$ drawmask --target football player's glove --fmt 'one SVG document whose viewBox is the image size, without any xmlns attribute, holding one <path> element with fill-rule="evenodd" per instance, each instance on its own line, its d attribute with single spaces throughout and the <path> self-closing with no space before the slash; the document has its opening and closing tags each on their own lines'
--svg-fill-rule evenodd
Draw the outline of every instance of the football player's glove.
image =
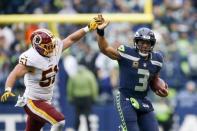
<svg viewBox="0 0 197 131">
<path fill-rule="evenodd" d="M 7 101 L 9 97 L 14 97 L 16 95 L 10 91 L 5 91 L 3 95 L 1 97 L 1 102 L 6 102 Z"/>
<path fill-rule="evenodd" d="M 102 24 L 106 22 L 105 21 L 102 16 L 103 15 L 98 15 L 98 16 L 93 18 L 88 25 L 84 28 L 82 29 L 86 32 L 92 31 L 98 29 L 99 24 L 100 25 L 104 25 Z"/>
<path fill-rule="evenodd" d="M 103 20 L 104 19 L 102 19 L 98 16 L 99 17 L 94 17 L 90 22 L 88 25 L 89 32 L 90 31 L 92 31 L 97 29 L 98 25 L 102 24 Z"/>
</svg>

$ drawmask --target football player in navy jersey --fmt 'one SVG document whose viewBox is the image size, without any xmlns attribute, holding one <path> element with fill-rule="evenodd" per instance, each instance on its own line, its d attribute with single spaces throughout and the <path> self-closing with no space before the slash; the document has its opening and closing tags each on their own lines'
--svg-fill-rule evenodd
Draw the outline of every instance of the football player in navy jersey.
<svg viewBox="0 0 197 131">
<path fill-rule="evenodd" d="M 97 34 L 98 44 L 101 52 L 112 59 L 118 61 L 119 67 L 119 73 L 120 71 L 119 78 L 120 81 L 119 86 L 119 93 L 117 93 L 115 100 L 117 109 L 120 117 L 121 123 L 121 131 L 158 131 L 158 124 L 153 113 L 153 107 L 151 103 L 147 98 L 147 93 L 149 89 L 150 81 L 156 77 L 158 77 L 158 75 L 163 63 L 163 59 L 160 53 L 154 52 L 153 51 L 154 46 L 156 42 L 155 36 L 152 30 L 145 28 L 141 28 L 136 31 L 134 38 L 134 47 L 129 47 L 124 45 L 120 45 L 118 49 L 114 49 L 113 47 L 109 46 L 104 36 L 104 29 L 108 24 L 110 22 L 105 21 L 100 14 L 99 18 L 103 20 L 102 24 L 98 26 L 97 30 Z M 167 96 L 167 89 L 163 89 L 166 91 L 161 91 L 157 92 L 157 95 L 162 96 Z"/>
</svg>

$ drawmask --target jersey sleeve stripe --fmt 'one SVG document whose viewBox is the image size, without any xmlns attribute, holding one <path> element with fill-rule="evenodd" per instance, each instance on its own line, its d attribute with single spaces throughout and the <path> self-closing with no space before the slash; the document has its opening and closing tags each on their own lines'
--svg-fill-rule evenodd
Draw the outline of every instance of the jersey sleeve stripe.
<svg viewBox="0 0 197 131">
<path fill-rule="evenodd" d="M 135 57 L 121 52 L 118 53 L 123 57 L 133 61 L 139 61 L 140 58 Z"/>
<path fill-rule="evenodd" d="M 157 61 L 151 60 L 151 62 L 154 66 L 155 65 L 162 67 L 163 64 L 161 62 Z"/>
<path fill-rule="evenodd" d="M 44 119 L 48 121 L 53 125 L 57 123 L 58 122 L 44 111 L 37 107 L 36 106 L 33 102 L 32 100 L 28 100 L 28 104 L 27 105 L 30 110 L 37 115 Z"/>
</svg>

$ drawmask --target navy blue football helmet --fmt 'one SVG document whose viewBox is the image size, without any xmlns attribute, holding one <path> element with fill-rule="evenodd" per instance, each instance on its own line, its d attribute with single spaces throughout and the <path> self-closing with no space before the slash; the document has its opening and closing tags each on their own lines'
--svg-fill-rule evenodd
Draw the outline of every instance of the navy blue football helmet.
<svg viewBox="0 0 197 131">
<path fill-rule="evenodd" d="M 142 57 L 143 56 L 148 56 L 149 53 L 152 52 L 153 49 L 156 42 L 155 36 L 152 30 L 151 30 L 147 28 L 144 27 L 139 29 L 136 31 L 133 41 L 134 39 L 134 45 L 136 49 Z M 143 43 L 145 42 L 149 44 L 150 44 L 150 46 L 146 48 L 145 48 L 142 46 L 144 45 L 139 43 Z"/>
</svg>

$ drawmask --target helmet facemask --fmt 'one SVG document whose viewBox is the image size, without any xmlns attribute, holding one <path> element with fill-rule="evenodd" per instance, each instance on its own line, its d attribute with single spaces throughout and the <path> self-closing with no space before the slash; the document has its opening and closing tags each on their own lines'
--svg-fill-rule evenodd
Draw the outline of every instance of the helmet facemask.
<svg viewBox="0 0 197 131">
<path fill-rule="evenodd" d="M 135 47 L 139 54 L 144 57 L 148 56 L 150 52 L 151 53 L 153 51 L 154 45 L 152 45 L 150 41 L 142 40 L 137 40 L 134 44 Z M 144 45 L 145 44 L 147 45 Z"/>
</svg>

